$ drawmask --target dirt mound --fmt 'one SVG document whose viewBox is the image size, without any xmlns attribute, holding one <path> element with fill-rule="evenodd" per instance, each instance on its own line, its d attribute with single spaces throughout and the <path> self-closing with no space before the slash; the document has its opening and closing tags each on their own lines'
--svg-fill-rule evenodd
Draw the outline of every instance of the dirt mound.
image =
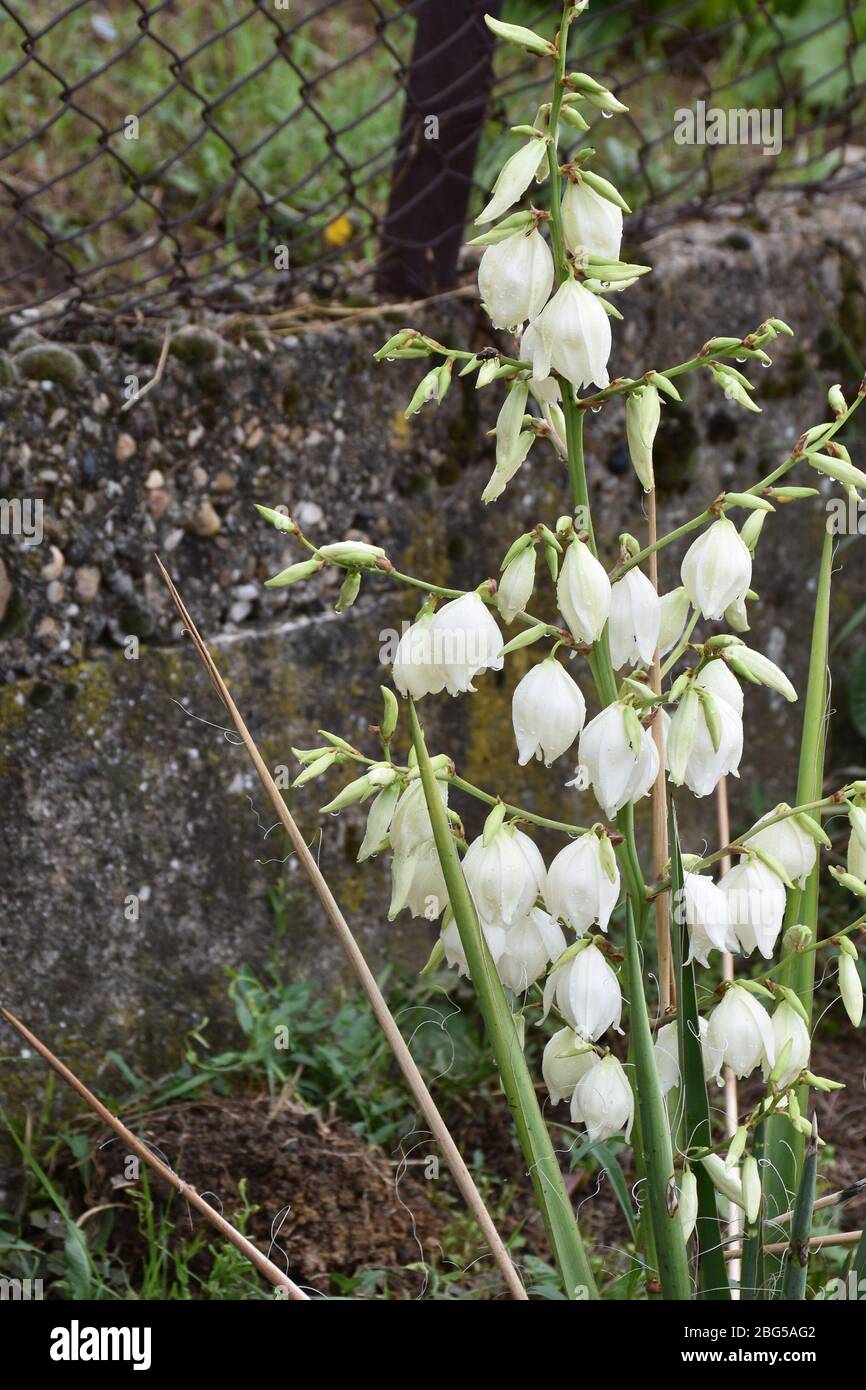
<svg viewBox="0 0 866 1390">
<path fill-rule="evenodd" d="M 244 1179 L 246 1202 L 257 1209 L 246 1217 L 246 1233 L 270 1254 L 271 1258 L 297 1282 L 330 1292 L 328 1274 L 351 1274 L 361 1267 L 377 1267 L 392 1273 L 408 1296 L 407 1280 L 422 1286 L 423 1274 L 404 1271 L 404 1265 L 433 1256 L 445 1213 L 436 1212 L 421 1185 L 376 1149 L 368 1147 L 347 1124 L 295 1105 L 259 1097 L 177 1103 L 151 1113 L 133 1126 L 137 1134 L 169 1162 L 173 1169 L 232 1219 L 245 1207 L 238 1185 Z M 92 1201 L 123 1200 L 125 1155 L 119 1143 L 96 1149 Z M 112 1241 L 121 1245 L 133 1267 L 142 1259 L 142 1239 L 135 1211 L 124 1206 L 118 1213 Z M 175 1204 L 176 1239 L 190 1232 L 185 1212 Z M 156 1178 L 153 1185 L 162 1201 L 169 1197 L 167 1186 Z"/>
</svg>

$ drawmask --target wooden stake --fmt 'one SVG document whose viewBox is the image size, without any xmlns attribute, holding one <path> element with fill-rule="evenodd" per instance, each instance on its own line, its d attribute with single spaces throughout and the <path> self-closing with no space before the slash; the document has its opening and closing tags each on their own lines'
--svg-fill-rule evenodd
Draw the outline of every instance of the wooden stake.
<svg viewBox="0 0 866 1390">
<path fill-rule="evenodd" d="M 347 957 L 367 997 L 413 1095 L 442 1152 L 458 1187 L 489 1245 L 492 1255 L 513 1298 L 528 1302 L 528 1296 L 468 1169 L 442 1118 L 405 1041 L 334 897 L 257 748 L 205 644 L 164 566 L 157 557 L 157 565 L 209 678 L 232 721 L 251 759 L 262 784 L 332 927 L 336 932 Z"/>
</svg>

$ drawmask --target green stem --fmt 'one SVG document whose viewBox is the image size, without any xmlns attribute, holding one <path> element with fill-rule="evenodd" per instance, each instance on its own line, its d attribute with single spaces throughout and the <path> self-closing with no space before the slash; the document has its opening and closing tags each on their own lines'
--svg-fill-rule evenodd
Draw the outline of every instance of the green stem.
<svg viewBox="0 0 866 1390">
<path fill-rule="evenodd" d="M 520 819 L 542 827 L 574 836 L 578 836 L 588 833 L 588 828 L 548 818 L 526 810 L 518 805 L 506 802 L 504 804 L 507 812 Z M 452 786 L 492 806 L 498 805 L 501 799 L 485 791 L 455 774 L 447 779 Z"/>
<path fill-rule="evenodd" d="M 805 1300 L 809 1258 L 809 1241 L 811 1234 L 816 1183 L 818 1154 L 817 1129 L 813 1120 L 813 1132 L 807 1148 L 792 1221 L 788 1259 L 786 1266 L 782 1296 L 785 1301 Z"/>
<path fill-rule="evenodd" d="M 414 702 L 408 701 L 412 737 L 438 854 L 453 913 L 493 1053 L 568 1298 L 597 1298 L 595 1283 L 547 1127 L 543 1119 L 509 1005 L 482 932 L 438 790 Z"/>
</svg>

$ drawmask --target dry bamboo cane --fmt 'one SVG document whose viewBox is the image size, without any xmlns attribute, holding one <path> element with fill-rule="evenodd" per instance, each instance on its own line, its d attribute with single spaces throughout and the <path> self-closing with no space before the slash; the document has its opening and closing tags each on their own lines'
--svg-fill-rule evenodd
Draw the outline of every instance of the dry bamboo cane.
<svg viewBox="0 0 866 1390">
<path fill-rule="evenodd" d="M 277 1288 L 285 1290 L 288 1298 L 297 1301 L 310 1301 L 308 1295 L 285 1274 L 246 1237 L 233 1226 L 194 1189 L 160 1159 L 99 1101 L 68 1067 L 22 1023 L 5 1008 L 0 1007 L 0 1013 L 44 1059 L 82 1098 L 86 1103 L 123 1141 L 130 1149 L 152 1168 L 211 1223 L 219 1233 L 245 1256 L 255 1268 Z"/>
<path fill-rule="evenodd" d="M 658 882 L 664 877 L 666 864 L 669 857 L 664 730 L 660 709 L 656 708 L 652 724 L 652 734 L 659 757 L 659 772 L 651 792 L 652 824 L 652 871 L 654 880 Z M 655 904 L 659 989 L 659 1017 L 663 1019 L 672 1012 L 676 1002 L 676 991 L 670 929 L 670 890 L 657 894 Z M 656 493 L 654 488 L 647 496 L 648 536 L 649 545 L 654 546 L 657 539 Z M 660 652 L 657 645 L 650 672 L 650 686 L 656 695 L 661 694 L 661 669 Z M 653 550 L 649 557 L 649 579 L 658 594 L 657 551 Z"/>
<path fill-rule="evenodd" d="M 856 1245 L 863 1235 L 863 1231 L 854 1231 L 811 1236 L 808 1242 L 810 1249 Z M 764 1244 L 763 1249 L 765 1253 L 781 1254 L 790 1251 L 790 1241 L 783 1241 Z M 739 1260 L 743 1254 L 741 1246 L 724 1251 L 724 1259 L 731 1261 Z"/>
<path fill-rule="evenodd" d="M 725 1131 L 728 1138 L 733 1139 L 738 1127 L 738 1091 L 736 1074 L 729 1065 L 724 1070 L 725 1108 Z M 718 836 L 720 845 L 727 846 L 730 842 L 730 826 L 727 779 L 723 776 L 717 785 L 716 796 Z M 733 1242 L 740 1238 L 742 1231 L 742 1222 L 740 1210 L 735 1204 L 730 1203 L 727 1230 L 728 1239 Z M 731 952 L 725 951 L 722 955 L 722 972 L 724 981 L 734 981 L 734 958 Z M 738 1284 L 741 1274 L 741 1265 L 739 1257 L 735 1255 L 730 1273 L 734 1283 Z M 720 870 L 723 875 L 730 869 L 732 863 L 731 854 L 724 854 L 720 862 Z M 732 1300 L 738 1300 L 740 1296 L 739 1287 L 733 1287 L 731 1293 Z"/>
<path fill-rule="evenodd" d="M 413 1095 L 442 1152 L 458 1187 L 484 1236 L 507 1287 L 515 1300 L 528 1301 L 528 1297 L 510 1257 L 467 1167 L 444 1122 L 380 990 L 330 889 L 285 803 L 214 662 L 168 573 L 157 556 L 157 565 L 204 667 L 249 754 L 261 782 L 319 899 L 325 914 L 336 932 Z"/>
</svg>

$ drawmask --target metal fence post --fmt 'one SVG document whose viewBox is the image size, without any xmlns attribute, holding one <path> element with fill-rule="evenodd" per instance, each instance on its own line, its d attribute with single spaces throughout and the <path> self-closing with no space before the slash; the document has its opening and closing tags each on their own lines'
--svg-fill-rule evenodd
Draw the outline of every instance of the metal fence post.
<svg viewBox="0 0 866 1390">
<path fill-rule="evenodd" d="M 501 0 L 424 0 L 417 13 L 416 33 L 386 218 L 383 225 L 377 287 L 384 292 L 424 296 L 453 286 L 478 146 L 492 78 L 492 36 L 484 23 L 484 13 L 498 14 Z"/>
</svg>

